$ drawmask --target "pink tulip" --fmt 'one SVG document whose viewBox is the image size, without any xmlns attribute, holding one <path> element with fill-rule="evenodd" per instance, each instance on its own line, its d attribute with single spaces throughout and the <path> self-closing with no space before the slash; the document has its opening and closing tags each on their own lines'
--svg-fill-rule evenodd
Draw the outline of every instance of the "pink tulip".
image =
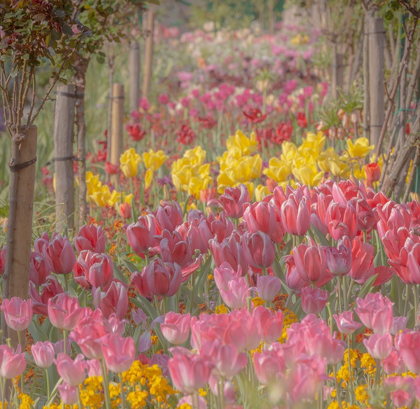
<svg viewBox="0 0 420 409">
<path fill-rule="evenodd" d="M 238 219 L 242 217 L 244 213 L 244 205 L 248 203 L 250 200 L 249 192 L 245 185 L 242 184 L 238 186 L 233 188 L 226 188 L 224 194 L 220 196 L 219 201 L 220 206 L 222 207 L 227 216 L 236 219 Z"/>
<path fill-rule="evenodd" d="M 267 234 L 275 243 L 279 243 L 282 241 L 284 234 L 284 229 L 281 220 L 280 212 L 272 204 L 264 202 L 257 202 L 252 204 L 249 204 L 244 213 L 244 218 L 251 233 L 255 233 L 261 231 Z"/>
<path fill-rule="evenodd" d="M 281 288 L 281 282 L 279 278 L 275 276 L 260 276 L 260 274 L 257 278 L 257 284 L 258 296 L 268 303 L 272 302 L 279 293 Z"/>
<path fill-rule="evenodd" d="M 322 290 L 318 288 L 313 288 L 308 286 L 302 289 L 301 294 L 301 303 L 303 311 L 307 314 L 319 314 L 324 308 L 328 300 L 328 295 L 329 295 L 327 290 Z"/>
<path fill-rule="evenodd" d="M 34 242 L 34 252 L 41 254 L 43 253 L 43 247 L 47 244 L 49 243 L 49 236 L 47 232 L 43 232 L 41 236 L 41 237 L 36 238 Z"/>
<path fill-rule="evenodd" d="M 326 252 L 326 261 L 327 267 L 331 274 L 335 276 L 342 276 L 346 275 L 349 271 L 352 265 L 352 252 L 350 248 L 345 245 L 344 241 L 340 240 L 338 243 L 337 248 L 333 247 L 327 247 Z"/>
<path fill-rule="evenodd" d="M 391 335 L 395 335 L 405 330 L 407 321 L 407 317 L 403 316 L 399 317 L 394 317 L 392 326 L 390 330 Z"/>
<path fill-rule="evenodd" d="M 301 244 L 293 249 L 293 256 L 298 274 L 304 281 L 315 283 L 324 279 L 327 273 L 326 270 L 326 256 L 324 248 L 319 245 L 312 245 Z"/>
<path fill-rule="evenodd" d="M 198 228 L 203 241 L 208 245 L 209 240 L 214 238 L 216 240 L 220 243 L 231 235 L 235 229 L 232 221 L 228 219 L 222 210 L 217 217 L 211 212 L 207 219 L 203 218 L 199 223 Z"/>
<path fill-rule="evenodd" d="M 196 392 L 205 385 L 208 381 L 212 367 L 209 363 L 197 355 L 186 355 L 178 354 L 169 360 L 169 372 L 174 385 L 177 390 L 179 390 L 185 394 L 192 394 Z"/>
<path fill-rule="evenodd" d="M 395 343 L 400 352 L 404 363 L 409 370 L 416 373 L 420 373 L 420 347 L 419 349 L 420 341 L 420 331 L 404 331 L 400 336 L 399 341 L 397 346 L 397 337 Z"/>
<path fill-rule="evenodd" d="M 100 361 L 97 359 L 91 359 L 93 360 L 86 361 L 88 376 L 89 377 L 99 376 L 103 376 L 103 374 Z"/>
<path fill-rule="evenodd" d="M 70 336 L 79 346 L 83 354 L 90 359 L 99 359 L 103 357 L 102 350 L 102 340 L 109 332 L 106 327 L 101 310 L 95 310 L 83 317 L 78 324 L 70 334 Z"/>
<path fill-rule="evenodd" d="M 49 243 L 45 243 L 42 249 L 42 253 L 51 270 L 52 271 L 57 274 L 67 274 L 72 271 L 76 261 L 76 259 L 74 251 L 69 240 L 54 232 L 52 239 Z"/>
<path fill-rule="evenodd" d="M 375 223 L 375 217 L 371 207 L 365 199 L 356 199 L 356 198 L 349 201 L 354 205 L 357 216 L 359 229 L 367 231 L 373 227 Z"/>
<path fill-rule="evenodd" d="M 179 400 L 178 405 L 180 407 L 181 407 L 185 404 L 190 405 L 186 407 L 192 407 L 190 408 L 201 409 L 207 409 L 207 405 L 205 400 L 204 399 L 201 395 L 198 395 L 198 405 L 197 407 L 196 398 L 197 395 L 188 395 Z M 224 409 L 229 409 L 226 405 Z"/>
<path fill-rule="evenodd" d="M 283 375 L 286 368 L 284 354 L 283 350 L 279 348 L 268 350 L 263 350 L 261 353 L 255 352 L 253 356 L 254 366 L 255 372 L 260 383 L 264 385 L 268 385 L 269 383 L 279 379 Z"/>
<path fill-rule="evenodd" d="M 219 290 L 229 291 L 228 282 L 235 277 L 240 278 L 242 275 L 242 271 L 240 265 L 238 271 L 235 271 L 230 264 L 224 262 L 219 267 L 214 269 L 213 273 L 215 282 Z"/>
<path fill-rule="evenodd" d="M 392 309 L 393 303 L 388 298 L 384 297 L 379 293 L 369 293 L 364 299 L 358 298 L 356 301 L 358 307 L 355 310 L 363 324 L 368 328 L 373 329 L 374 333 L 382 335 L 391 331 L 393 324 L 393 313 Z"/>
<path fill-rule="evenodd" d="M 394 348 L 393 349 L 387 358 L 384 359 L 381 363 L 381 365 L 385 373 L 389 375 L 396 373 L 402 373 L 406 371 L 405 365 L 402 358 L 400 351 L 399 351 Z"/>
<path fill-rule="evenodd" d="M 154 259 L 151 263 L 144 268 L 145 275 L 150 292 L 154 295 L 169 297 L 175 294 L 179 290 L 182 280 L 182 271 L 178 264 L 170 263 L 165 263 L 160 259 Z"/>
<path fill-rule="evenodd" d="M 176 345 L 180 345 L 187 341 L 189 333 L 190 325 L 190 321 L 191 317 L 190 314 L 184 315 L 179 314 L 172 312 L 168 312 L 165 316 L 165 321 L 160 326 L 162 333 L 167 340 L 172 344 Z"/>
<path fill-rule="evenodd" d="M 133 338 L 130 337 L 124 338 L 117 334 L 111 334 L 103 339 L 102 346 L 102 351 L 108 369 L 115 373 L 121 373 L 129 370 L 135 358 L 135 346 Z"/>
<path fill-rule="evenodd" d="M 159 235 L 161 231 L 159 224 L 154 215 L 148 214 L 149 215 L 140 216 L 137 222 L 129 225 L 126 231 L 128 241 L 134 252 L 136 252 L 139 256 L 144 258 L 144 254 L 149 252 L 149 248 L 154 247 L 158 244 L 157 240 L 155 236 Z"/>
<path fill-rule="evenodd" d="M 147 281 L 145 268 L 144 267 L 142 273 L 136 272 L 138 271 L 135 272 L 131 275 L 130 280 L 131 284 L 135 287 L 139 294 L 150 300 L 150 299 L 154 298 L 150 291 Z"/>
<path fill-rule="evenodd" d="M 4 299 L 2 303 L 1 308 L 4 313 L 5 319 L 8 326 L 15 331 L 19 332 L 24 330 L 28 328 L 32 320 L 33 315 L 32 300 L 23 300 L 18 297 L 14 297 L 11 299 Z"/>
<path fill-rule="evenodd" d="M 310 227 L 311 219 L 310 204 L 306 196 L 295 193 L 289 195 L 288 199 L 281 204 L 281 220 L 286 232 L 292 235 L 302 236 L 306 234 Z"/>
<path fill-rule="evenodd" d="M 48 341 L 42 342 L 40 341 L 35 344 L 31 346 L 32 355 L 33 355 L 35 363 L 38 367 L 45 368 L 49 368 L 53 364 L 55 353 L 54 347 L 52 343 Z"/>
<path fill-rule="evenodd" d="M 49 267 L 43 255 L 32 251 L 31 256 L 30 263 L 29 278 L 37 287 L 45 283 L 48 276 L 50 272 Z"/>
<path fill-rule="evenodd" d="M 94 253 L 105 253 L 106 236 L 104 231 L 101 226 L 89 225 L 85 225 L 80 228 L 77 236 L 74 239 L 74 244 L 76 248 L 79 253 L 84 250 L 88 250 Z"/>
<path fill-rule="evenodd" d="M 420 277 L 420 244 L 415 244 L 412 248 L 410 252 L 408 253 L 407 266 L 410 273 L 413 277 Z M 415 284 L 418 284 L 418 281 L 420 282 L 420 280 L 419 280 L 415 280 Z"/>
<path fill-rule="evenodd" d="M 100 309 L 106 318 L 110 317 L 111 315 L 115 313 L 119 319 L 123 319 L 127 313 L 128 307 L 128 296 L 127 289 L 123 283 L 117 281 L 113 281 L 109 287 L 106 292 L 102 292 L 100 288 L 93 289 L 92 294 L 95 307 Z"/>
<path fill-rule="evenodd" d="M 86 367 L 86 363 L 82 354 L 78 354 L 74 360 L 73 360 L 67 355 L 63 353 L 59 353 L 55 361 L 58 373 L 63 380 L 70 386 L 76 387 L 83 382 L 86 376 L 85 371 Z"/>
<path fill-rule="evenodd" d="M 283 328 L 283 313 L 280 311 L 272 312 L 270 309 L 260 306 L 253 311 L 253 317 L 255 318 L 258 331 L 260 333 L 262 340 L 266 343 L 270 344 L 276 341 L 281 337 Z"/>
<path fill-rule="evenodd" d="M 244 277 L 233 277 L 227 284 L 227 291 L 220 289 L 220 294 L 223 300 L 226 305 L 233 309 L 239 309 L 245 307 L 247 303 L 247 296 L 249 295 L 250 289 Z"/>
<path fill-rule="evenodd" d="M 382 360 L 386 358 L 391 354 L 393 341 L 391 334 L 388 333 L 383 335 L 377 334 L 373 334 L 363 341 L 366 348 L 369 353 L 373 358 Z"/>
<path fill-rule="evenodd" d="M 208 248 L 208 243 L 209 237 L 206 235 L 202 236 L 199 230 L 199 220 L 193 220 L 185 222 L 177 227 L 177 231 L 180 233 L 184 240 L 190 237 L 192 248 L 193 246 L 193 251 L 199 250 L 202 255 L 207 252 Z M 209 231 L 210 237 L 212 232 Z"/>
<path fill-rule="evenodd" d="M 77 259 L 74 269 L 74 278 L 76 282 L 86 289 L 93 288 L 91 287 L 106 289 L 110 284 L 113 278 L 113 263 L 111 258 L 105 254 L 98 254 L 88 250 L 82 250 Z"/>
<path fill-rule="evenodd" d="M 273 242 L 270 237 L 266 234 L 262 232 L 251 233 L 247 232 L 242 237 L 242 247 L 247 261 L 252 267 L 259 268 L 266 268 L 270 267 L 273 263 L 275 258 L 275 247 Z"/>
<path fill-rule="evenodd" d="M 297 271 L 293 255 L 283 257 L 286 264 L 286 284 L 288 288 L 294 291 L 299 294 L 303 288 L 309 285 L 309 281 L 303 280 Z"/>
<path fill-rule="evenodd" d="M 399 376 L 392 377 L 388 377 L 384 383 L 386 392 L 389 392 L 390 398 L 394 406 L 399 408 L 406 407 L 411 407 L 416 393 L 416 388 L 418 392 L 418 388 L 415 385 L 415 380 L 409 377 Z"/>
<path fill-rule="evenodd" d="M 345 345 L 343 342 L 332 337 L 330 332 L 326 331 L 322 331 L 315 334 L 315 335 L 305 338 L 306 344 L 307 349 L 310 355 L 317 355 L 325 359 L 326 359 L 327 363 L 335 365 L 342 361 L 344 354 L 345 349 Z"/>
<path fill-rule="evenodd" d="M 62 383 L 62 384 L 58 386 L 58 391 L 59 391 L 62 402 L 66 405 L 72 405 L 77 403 L 78 401 L 78 389 L 76 386 L 72 386 L 70 385 L 65 382 Z"/>
<path fill-rule="evenodd" d="M 239 267 L 243 268 L 242 269 L 242 273 L 245 274 L 248 270 L 248 263 L 245 257 L 244 251 L 241 244 L 241 237 L 238 232 L 233 232 L 229 238 L 225 239 L 220 243 L 213 239 L 209 241 L 209 249 L 213 256 L 216 267 L 219 267 L 225 262 L 229 263 L 232 267 L 234 271 L 238 271 Z"/>
<path fill-rule="evenodd" d="M 11 379 L 15 378 L 20 375 L 25 371 L 26 367 L 25 354 L 21 352 L 21 348 L 20 344 L 15 351 L 6 345 L 0 345 L 0 378 Z"/>
<path fill-rule="evenodd" d="M 339 204 L 335 202 L 331 202 L 327 210 L 326 217 L 326 221 L 331 237 L 335 240 L 339 240 L 346 236 L 352 239 L 356 236 L 359 229 L 357 215 L 356 210 L 352 204 L 348 203 L 344 206 Z"/>
<path fill-rule="evenodd" d="M 225 378 L 231 379 L 235 376 L 247 365 L 248 360 L 245 353 L 240 353 L 235 345 L 224 345 L 218 340 L 216 340 L 212 343 L 206 344 L 205 350 L 201 349 L 200 354 L 203 356 L 207 356 L 214 364 L 218 374 L 219 375 Z"/>
<path fill-rule="evenodd" d="M 367 243 L 363 243 L 361 237 L 355 237 L 352 241 L 352 266 L 349 272 L 349 276 L 359 284 L 364 284 L 374 273 L 374 248 L 371 244 Z"/>
<path fill-rule="evenodd" d="M 183 213 L 181 208 L 178 202 L 174 201 L 170 202 L 165 201 L 160 205 L 158 206 L 154 214 L 162 229 L 165 229 L 172 233 L 177 227 L 183 223 Z"/>
<path fill-rule="evenodd" d="M 362 325 L 354 320 L 353 317 L 353 312 L 351 311 L 344 311 L 343 313 L 339 315 L 335 314 L 333 316 L 337 324 L 338 330 L 342 333 L 349 335 L 356 331 L 358 329 L 362 327 Z"/>
<path fill-rule="evenodd" d="M 50 320 L 52 325 L 60 329 L 69 331 L 75 328 L 78 323 L 85 314 L 85 309 L 80 307 L 78 299 L 76 297 L 72 297 L 67 293 L 62 293 L 64 294 L 59 294 L 52 298 L 48 299 L 48 316 Z"/>
</svg>

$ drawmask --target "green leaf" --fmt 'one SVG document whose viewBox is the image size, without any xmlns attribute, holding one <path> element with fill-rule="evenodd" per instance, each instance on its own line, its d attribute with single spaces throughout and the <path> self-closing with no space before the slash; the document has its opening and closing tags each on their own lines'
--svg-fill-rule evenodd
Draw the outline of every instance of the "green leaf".
<svg viewBox="0 0 420 409">
<path fill-rule="evenodd" d="M 157 312 L 154 306 L 144 297 L 138 294 L 137 298 L 131 298 L 130 300 L 138 307 L 142 309 L 147 312 L 148 316 L 153 320 L 155 320 L 158 316 Z"/>
<path fill-rule="evenodd" d="M 141 269 L 131 262 L 127 260 L 123 260 L 123 262 L 131 273 L 137 272 Z"/>
<path fill-rule="evenodd" d="M 314 226 L 311 226 L 312 231 L 314 232 L 318 239 L 320 243 L 321 244 L 325 246 L 331 247 L 331 245 L 324 235 L 321 232 L 321 231 Z"/>
<path fill-rule="evenodd" d="M 125 284 L 128 285 L 129 283 L 127 279 L 119 268 L 115 263 L 113 263 L 114 269 L 114 276 Z"/>
<path fill-rule="evenodd" d="M 48 336 L 42 332 L 41 328 L 39 326 L 35 318 L 35 320 L 32 321 L 28 329 L 31 335 L 37 343 L 39 341 L 44 341 L 42 342 L 48 341 Z"/>
<path fill-rule="evenodd" d="M 359 298 L 365 298 L 365 297 L 370 291 L 373 285 L 373 284 L 377 277 L 377 274 L 375 274 L 366 281 L 363 285 L 359 294 Z"/>
</svg>

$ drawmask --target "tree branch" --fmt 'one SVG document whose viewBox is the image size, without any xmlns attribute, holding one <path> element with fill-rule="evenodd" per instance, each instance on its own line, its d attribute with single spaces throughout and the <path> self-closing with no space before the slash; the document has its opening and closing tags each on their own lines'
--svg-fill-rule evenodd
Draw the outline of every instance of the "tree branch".
<svg viewBox="0 0 420 409">
<path fill-rule="evenodd" d="M 406 0 L 398 0 L 399 3 L 404 7 L 415 17 L 420 18 L 420 10 L 416 10 L 416 9 L 414 6 L 410 5 L 410 2 Z"/>
</svg>

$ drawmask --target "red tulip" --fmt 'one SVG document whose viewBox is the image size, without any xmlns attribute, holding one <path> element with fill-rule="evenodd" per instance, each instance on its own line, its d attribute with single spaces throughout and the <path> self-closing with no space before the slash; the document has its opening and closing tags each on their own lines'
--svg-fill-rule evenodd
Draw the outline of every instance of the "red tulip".
<svg viewBox="0 0 420 409">
<path fill-rule="evenodd" d="M 54 232 L 52 239 L 49 243 L 45 243 L 42 249 L 42 253 L 45 259 L 49 265 L 52 271 L 57 274 L 66 274 L 70 273 L 73 269 L 76 259 L 74 251 L 69 240 Z"/>
<path fill-rule="evenodd" d="M 280 212 L 272 204 L 264 202 L 257 202 L 247 206 L 244 214 L 244 218 L 251 233 L 261 231 L 269 235 L 272 240 L 276 243 L 280 243 L 283 239 L 284 231 L 281 220 Z"/>
<path fill-rule="evenodd" d="M 127 124 L 126 126 L 126 130 L 133 141 L 141 141 L 144 137 L 146 134 L 146 132 L 142 130 L 140 124 Z"/>
<path fill-rule="evenodd" d="M 119 319 L 123 319 L 127 313 L 128 307 L 128 297 L 127 288 L 121 282 L 113 281 L 106 291 L 102 293 L 101 288 L 94 288 L 92 291 L 94 304 L 96 308 L 100 309 L 106 318 L 110 317 L 111 315 L 115 313 Z"/>
<path fill-rule="evenodd" d="M 148 252 L 150 247 L 154 247 L 158 244 L 157 240 L 155 236 L 160 234 L 161 230 L 159 225 L 156 219 L 153 215 L 149 214 L 148 215 L 140 216 L 137 222 L 129 225 L 126 230 L 127 238 L 129 243 L 132 248 L 139 256 L 144 258 L 144 254 Z"/>
<path fill-rule="evenodd" d="M 119 165 L 117 164 L 113 164 L 107 161 L 106 160 L 105 167 L 105 172 L 109 175 L 113 175 L 118 174 L 119 170 Z"/>
<path fill-rule="evenodd" d="M 52 298 L 48 299 L 48 316 L 50 320 L 52 325 L 60 329 L 69 331 L 75 328 L 78 323 L 85 314 L 85 309 L 80 307 L 78 299 L 76 297 L 72 297 L 67 293 L 62 293 L 64 294 L 59 294 Z"/>
<path fill-rule="evenodd" d="M 178 264 L 170 263 L 165 263 L 160 259 L 154 259 L 151 263 L 144 268 L 148 286 L 152 294 L 158 296 L 170 297 L 178 291 L 182 282 L 182 271 Z"/>
<path fill-rule="evenodd" d="M 376 163 L 369 163 L 371 164 L 366 164 L 365 169 L 367 180 L 367 181 L 371 183 L 379 181 L 381 176 L 381 171 L 380 166 Z"/>
<path fill-rule="evenodd" d="M 4 299 L 1 306 L 1 310 L 4 312 L 4 316 L 7 324 L 10 328 L 17 332 L 22 331 L 28 328 L 32 320 L 33 315 L 32 300 L 23 300 L 18 297 L 14 297 L 11 299 Z"/>
<path fill-rule="evenodd" d="M 252 234 L 248 232 L 242 236 L 242 247 L 247 261 L 252 267 L 259 268 L 266 268 L 270 267 L 273 263 L 275 258 L 275 247 L 273 242 L 270 237 L 266 234 L 262 232 L 257 232 Z"/>
<path fill-rule="evenodd" d="M 77 236 L 74 239 L 74 244 L 78 252 L 80 252 L 83 250 L 89 250 L 95 253 L 105 253 L 106 236 L 104 231 L 101 226 L 89 225 L 85 225 L 80 228 Z"/>
<path fill-rule="evenodd" d="M 88 250 L 82 250 L 79 255 L 74 268 L 74 278 L 76 282 L 86 289 L 95 288 L 99 287 L 105 289 L 109 286 L 113 278 L 113 263 L 111 258 L 105 254 L 98 254 Z"/>
</svg>

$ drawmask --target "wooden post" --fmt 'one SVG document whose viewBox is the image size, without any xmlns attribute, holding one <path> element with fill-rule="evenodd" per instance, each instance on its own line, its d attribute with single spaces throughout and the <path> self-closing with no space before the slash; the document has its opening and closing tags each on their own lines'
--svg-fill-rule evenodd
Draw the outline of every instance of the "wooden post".
<svg viewBox="0 0 420 409">
<path fill-rule="evenodd" d="M 130 46 L 129 57 L 129 73 L 130 77 L 129 81 L 130 85 L 129 96 L 129 106 L 130 112 L 137 111 L 139 107 L 140 93 L 140 50 L 138 41 L 133 41 Z"/>
<path fill-rule="evenodd" d="M 75 110 L 75 89 L 74 85 L 59 85 L 57 89 L 57 95 L 55 109 L 54 136 L 55 168 L 56 216 L 56 231 L 62 233 L 65 228 L 74 229 L 74 214 L 75 210 L 74 193 L 73 151 L 74 126 Z"/>
<path fill-rule="evenodd" d="M 342 89 L 344 82 L 344 55 L 337 52 L 337 44 L 334 44 L 333 49 L 333 61 L 332 84 L 332 98 L 337 98 L 338 94 L 338 88 Z"/>
<path fill-rule="evenodd" d="M 28 129 L 24 138 L 18 147 L 18 159 L 11 169 L 11 178 L 10 187 L 11 191 L 10 204 L 9 225 L 13 227 L 7 231 L 7 248 L 6 267 L 3 279 L 3 298 L 19 297 L 23 299 L 28 299 L 29 275 L 29 271 L 32 240 L 32 227 L 34 194 L 36 149 L 37 143 L 37 127 L 33 126 Z M 18 344 L 18 338 L 17 333 L 6 326 L 2 324 L 3 338 L 11 338 L 13 347 Z M 23 337 L 23 349 L 27 340 Z"/>
<path fill-rule="evenodd" d="M 370 139 L 370 129 L 369 125 L 370 121 L 370 98 L 369 75 L 369 36 L 370 22 L 371 16 L 368 14 L 366 14 L 364 20 L 364 24 L 363 55 L 363 74 L 364 94 L 363 117 L 363 137 Z"/>
<path fill-rule="evenodd" d="M 369 22 L 368 28 L 369 46 L 369 79 L 370 101 L 370 142 L 376 146 L 378 142 L 385 116 L 384 85 L 384 49 L 385 31 L 382 18 L 372 17 Z"/>
<path fill-rule="evenodd" d="M 153 54 L 154 29 L 155 9 L 153 5 L 150 5 L 147 11 L 144 16 L 146 22 L 145 31 L 146 38 L 145 43 L 145 57 L 144 61 L 143 82 L 142 97 L 147 98 L 149 94 L 151 85 Z"/>
<path fill-rule="evenodd" d="M 119 164 L 120 155 L 121 155 L 123 147 L 123 130 L 124 108 L 124 88 L 123 84 L 114 83 L 113 87 L 112 112 L 112 122 L 111 145 L 111 163 L 115 165 L 115 164 Z M 116 175 L 113 175 L 112 180 L 114 184 L 117 182 Z"/>
</svg>

